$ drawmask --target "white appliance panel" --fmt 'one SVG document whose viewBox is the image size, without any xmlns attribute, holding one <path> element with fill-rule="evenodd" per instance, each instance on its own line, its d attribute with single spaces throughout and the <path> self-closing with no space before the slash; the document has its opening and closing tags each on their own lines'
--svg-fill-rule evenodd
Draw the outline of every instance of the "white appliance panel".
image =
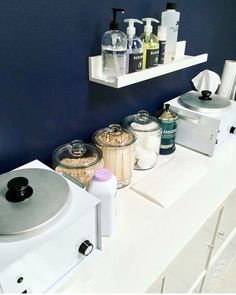
<svg viewBox="0 0 236 295">
<path fill-rule="evenodd" d="M 96 238 L 97 230 L 95 222 L 96 215 L 95 208 L 86 215 L 68 227 L 53 238 L 49 240 L 40 247 L 34 249 L 18 260 L 7 268 L 0 275 L 1 288 L 2 287 L 4 293 L 15 293 L 22 292 L 25 290 L 39 293 L 44 292 L 66 273 L 82 260 L 86 259 L 87 257 L 77 252 L 83 241 L 88 240 L 92 243 L 95 250 L 97 247 L 97 242 Z M 23 279 L 22 283 L 17 283 L 17 281 L 21 276 Z"/>
<path fill-rule="evenodd" d="M 180 144 L 207 155 L 212 156 L 216 148 L 231 137 L 230 128 L 236 125 L 236 101 L 231 101 L 232 107 L 228 110 L 224 111 L 219 114 L 203 114 L 199 112 L 191 110 L 186 108 L 180 104 L 177 97 L 165 103 L 166 104 L 170 104 L 170 108 L 180 116 L 177 122 L 176 143 Z"/>
<path fill-rule="evenodd" d="M 16 235 L 16 237 L 0 237 L 0 292 L 9 293 L 20 293 L 24 292 L 31 293 L 35 293 L 50 292 L 51 289 L 56 290 L 61 280 L 66 281 L 66 277 L 70 278 L 70 273 L 98 253 L 101 248 L 101 215 L 100 201 L 72 182 L 67 180 L 70 188 L 70 196 L 67 209 L 60 218 L 55 220 L 50 226 L 30 234 Z M 84 256 L 78 252 L 79 247 L 85 240 L 89 240 L 93 245 L 93 252 L 88 256 Z M 34 161 L 23 167 L 29 166 L 50 169 L 38 161 Z"/>
</svg>

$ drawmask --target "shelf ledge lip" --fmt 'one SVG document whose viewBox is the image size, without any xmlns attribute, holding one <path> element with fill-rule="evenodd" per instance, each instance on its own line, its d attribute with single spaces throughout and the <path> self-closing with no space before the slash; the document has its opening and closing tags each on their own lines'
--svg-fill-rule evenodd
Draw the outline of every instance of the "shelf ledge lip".
<svg viewBox="0 0 236 295">
<path fill-rule="evenodd" d="M 103 84 L 103 85 L 115 88 L 120 88 L 150 79 L 170 73 L 199 64 L 206 62 L 209 54 L 206 53 L 195 56 L 184 55 L 183 58 L 177 60 L 171 63 L 167 64 L 159 65 L 156 67 L 151 68 L 117 77 L 116 76 L 115 81 L 109 82 L 111 81 L 105 81 L 101 76 L 101 56 L 97 56 L 89 57 L 89 80 L 96 83 Z"/>
</svg>

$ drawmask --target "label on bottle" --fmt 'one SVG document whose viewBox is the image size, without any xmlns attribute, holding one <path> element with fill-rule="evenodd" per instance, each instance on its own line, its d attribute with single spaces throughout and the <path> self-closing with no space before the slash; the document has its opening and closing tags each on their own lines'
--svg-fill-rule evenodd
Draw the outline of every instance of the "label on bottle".
<svg viewBox="0 0 236 295">
<path fill-rule="evenodd" d="M 129 73 L 135 72 L 140 70 L 142 69 L 143 57 L 143 53 L 137 53 L 133 54 L 129 54 Z"/>
<path fill-rule="evenodd" d="M 126 72 L 126 50 L 112 50 L 102 49 L 102 70 L 104 77 L 104 79 L 110 80 L 114 80 L 116 76 L 124 75 Z"/>
<path fill-rule="evenodd" d="M 166 45 L 166 41 L 159 41 L 159 51 L 158 64 L 164 64 L 165 50 Z"/>
<path fill-rule="evenodd" d="M 149 68 L 154 67 L 158 65 L 158 61 L 159 49 L 147 49 L 146 54 L 146 68 Z"/>
<path fill-rule="evenodd" d="M 161 137 L 160 154 L 164 155 L 173 153 L 175 150 L 175 138 L 177 125 L 176 121 L 172 121 L 174 122 L 165 122 L 167 123 L 162 122 L 161 125 L 162 133 Z"/>
</svg>

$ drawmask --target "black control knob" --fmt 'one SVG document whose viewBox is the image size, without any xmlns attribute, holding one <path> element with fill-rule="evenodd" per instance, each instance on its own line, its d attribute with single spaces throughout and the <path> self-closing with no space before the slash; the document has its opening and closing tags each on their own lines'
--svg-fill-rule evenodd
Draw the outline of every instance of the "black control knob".
<svg viewBox="0 0 236 295">
<path fill-rule="evenodd" d="M 5 196 L 8 201 L 13 202 L 21 202 L 28 198 L 32 196 L 33 192 L 33 189 L 27 184 L 29 183 L 27 178 L 23 177 L 18 177 L 11 179 L 7 184 L 7 186 L 9 190 L 7 191 Z"/>
<path fill-rule="evenodd" d="M 236 127 L 232 126 L 230 129 L 230 133 L 235 134 L 236 134 Z"/>
<path fill-rule="evenodd" d="M 212 91 L 204 90 L 202 91 L 201 92 L 202 96 L 200 97 L 199 98 L 199 99 L 204 100 L 211 100 L 213 99 L 209 96 L 213 93 L 210 92 Z"/>
<path fill-rule="evenodd" d="M 80 246 L 78 252 L 85 256 L 88 256 L 93 250 L 93 246 L 92 242 L 91 244 L 89 240 L 85 240 Z"/>
</svg>

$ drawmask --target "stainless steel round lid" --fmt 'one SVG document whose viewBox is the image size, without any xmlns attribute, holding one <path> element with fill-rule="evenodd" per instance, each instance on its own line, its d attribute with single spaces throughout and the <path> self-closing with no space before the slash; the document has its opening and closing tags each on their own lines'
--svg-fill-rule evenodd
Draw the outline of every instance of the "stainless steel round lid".
<svg viewBox="0 0 236 295">
<path fill-rule="evenodd" d="M 68 199 L 69 193 L 69 187 L 65 179 L 53 171 L 42 169 L 33 168 L 31 169 L 22 169 L 16 170 L 0 175 L 0 235 L 17 234 L 27 232 L 38 228 L 53 220 L 63 209 Z M 6 199 L 11 199 L 11 190 L 15 189 L 17 194 L 21 197 L 22 191 L 26 191 L 26 199 L 21 201 L 10 201 Z M 21 187 L 17 184 L 17 180 L 21 182 Z M 20 177 L 21 179 L 11 180 Z M 28 188 L 31 188 L 28 195 Z M 27 187 L 26 180 L 28 180 L 28 185 Z"/>
<path fill-rule="evenodd" d="M 179 99 L 180 104 L 189 109 L 200 112 L 216 114 L 221 113 L 231 108 L 231 104 L 230 100 L 228 100 L 218 95 L 213 94 L 212 95 L 210 91 L 202 91 L 202 93 L 200 93 L 195 91 L 191 91 L 187 93 L 184 93 L 186 94 L 180 96 Z"/>
</svg>

